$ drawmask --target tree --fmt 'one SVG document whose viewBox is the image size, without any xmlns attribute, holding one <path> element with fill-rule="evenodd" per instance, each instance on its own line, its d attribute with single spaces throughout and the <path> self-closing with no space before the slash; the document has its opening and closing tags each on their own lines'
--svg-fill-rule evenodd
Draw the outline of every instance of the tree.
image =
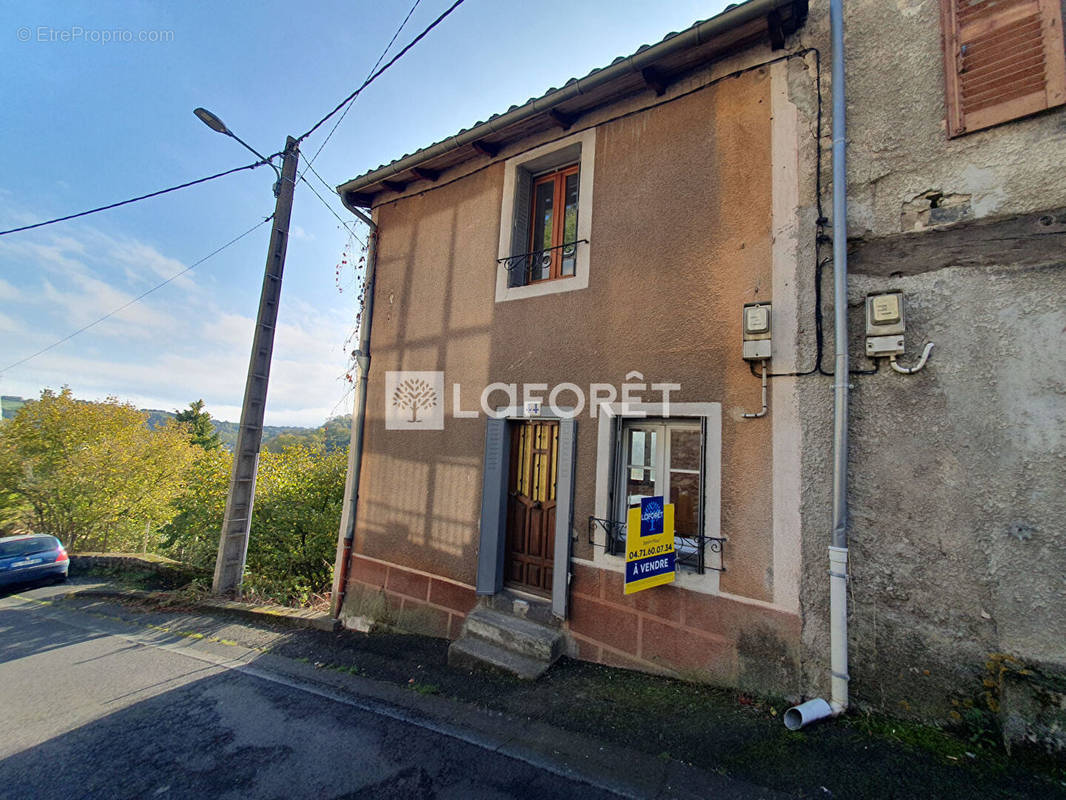
<svg viewBox="0 0 1066 800">
<path fill-rule="evenodd" d="M 172 520 L 161 531 L 161 549 L 167 555 L 192 566 L 212 569 L 215 563 L 232 467 L 232 453 L 222 448 L 200 450 L 185 472 L 185 491 L 172 503 L 176 512 Z"/>
<path fill-rule="evenodd" d="M 323 435 L 323 443 L 327 453 L 336 450 L 346 450 L 349 445 L 351 434 L 351 414 L 329 418 L 321 428 Z"/>
<path fill-rule="evenodd" d="M 103 549 L 140 549 L 146 524 L 155 526 L 169 522 L 175 511 L 170 503 L 183 491 L 183 475 L 195 452 L 184 429 L 171 423 L 153 431 L 146 426 L 146 414 L 112 397 L 100 403 L 77 400 L 66 386 L 58 394 L 44 389 L 39 400 L 27 403 L 0 430 L 0 485 L 25 503 L 24 524 L 34 530 L 58 536 L 70 550 Z"/>
<path fill-rule="evenodd" d="M 206 450 L 218 449 L 222 441 L 212 425 L 210 413 L 203 411 L 204 403 L 203 399 L 199 399 L 190 403 L 188 409 L 176 412 L 176 421 L 187 426 L 189 431 L 192 443 Z"/>
<path fill-rule="evenodd" d="M 341 514 L 347 463 L 347 451 L 337 450 L 327 453 L 321 446 L 311 447 L 296 445 L 280 453 L 262 452 L 260 463 L 248 555 L 248 573 L 244 584 L 249 590 L 285 602 L 308 602 L 311 594 L 328 590 L 332 575 L 338 524 Z"/>
</svg>

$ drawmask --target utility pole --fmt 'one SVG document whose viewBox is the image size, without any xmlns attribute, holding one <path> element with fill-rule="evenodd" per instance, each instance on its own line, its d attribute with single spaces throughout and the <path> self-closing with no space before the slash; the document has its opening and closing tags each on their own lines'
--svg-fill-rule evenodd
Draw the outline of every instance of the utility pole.
<svg viewBox="0 0 1066 800">
<path fill-rule="evenodd" d="M 298 160 L 298 141 L 288 136 L 278 189 L 271 236 L 246 383 L 238 435 L 212 587 L 213 594 L 235 594 L 239 597 L 247 552 L 273 345 L 281 289 Z"/>
</svg>

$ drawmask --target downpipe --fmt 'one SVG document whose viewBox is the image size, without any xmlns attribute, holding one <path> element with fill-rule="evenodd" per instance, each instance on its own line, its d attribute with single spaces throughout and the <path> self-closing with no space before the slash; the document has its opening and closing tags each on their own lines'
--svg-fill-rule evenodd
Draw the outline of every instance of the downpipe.
<svg viewBox="0 0 1066 800">
<path fill-rule="evenodd" d="M 345 599 L 351 551 L 356 527 L 363 449 L 367 398 L 368 376 L 370 365 L 370 338 L 374 301 L 378 228 L 371 218 L 358 209 L 351 209 L 369 228 L 363 315 L 360 320 L 360 333 L 358 347 L 356 351 L 356 375 L 346 485 L 336 551 L 330 615 L 334 619 L 338 619 Z"/>
<path fill-rule="evenodd" d="M 830 570 L 830 599 L 831 699 L 815 698 L 787 710 L 782 718 L 787 729 L 794 731 L 819 720 L 837 716 L 845 711 L 848 705 L 848 677 L 847 673 L 848 655 L 847 616 L 847 549 L 830 546 L 829 550 Z"/>
<path fill-rule="evenodd" d="M 832 543 L 829 549 L 830 571 L 830 656 L 831 700 L 816 698 L 787 710 L 783 721 L 789 730 L 797 730 L 813 722 L 842 714 L 848 706 L 847 567 L 848 563 L 847 510 L 848 421 L 849 379 L 847 315 L 847 195 L 845 149 L 846 143 L 843 0 L 830 0 L 832 63 L 832 166 L 835 359 L 834 370 L 834 446 Z"/>
</svg>

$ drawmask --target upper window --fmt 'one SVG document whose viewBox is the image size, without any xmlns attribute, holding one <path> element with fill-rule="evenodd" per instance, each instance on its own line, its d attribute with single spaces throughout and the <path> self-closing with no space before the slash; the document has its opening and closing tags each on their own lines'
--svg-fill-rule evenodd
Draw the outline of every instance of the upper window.
<svg viewBox="0 0 1066 800">
<path fill-rule="evenodd" d="M 506 160 L 497 277 L 496 301 L 502 301 L 586 288 L 588 284 L 589 256 L 592 207 L 592 177 L 595 153 L 595 130 L 591 129 Z"/>
<path fill-rule="evenodd" d="M 534 178 L 532 189 L 530 229 L 532 233 L 528 254 L 524 259 L 508 264 L 513 286 L 545 280 L 574 276 L 576 269 L 577 229 L 579 186 L 579 168 L 577 164 Z"/>
<path fill-rule="evenodd" d="M 947 127 L 950 138 L 1031 114 L 1066 103 L 1066 60 L 1062 27 L 1062 10 L 1059 3 L 1046 0 L 941 0 L 946 88 Z"/>
</svg>

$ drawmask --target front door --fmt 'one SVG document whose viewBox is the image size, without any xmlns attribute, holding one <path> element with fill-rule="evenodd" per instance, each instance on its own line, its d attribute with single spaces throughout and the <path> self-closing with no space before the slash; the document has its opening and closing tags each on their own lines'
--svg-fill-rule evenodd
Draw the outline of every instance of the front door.
<svg viewBox="0 0 1066 800">
<path fill-rule="evenodd" d="M 535 420 L 512 423 L 512 432 L 507 521 L 507 546 L 505 572 L 507 583 L 516 588 L 535 593 L 550 596 L 552 588 L 556 509 L 556 486 L 559 426 L 556 421 Z"/>
</svg>

